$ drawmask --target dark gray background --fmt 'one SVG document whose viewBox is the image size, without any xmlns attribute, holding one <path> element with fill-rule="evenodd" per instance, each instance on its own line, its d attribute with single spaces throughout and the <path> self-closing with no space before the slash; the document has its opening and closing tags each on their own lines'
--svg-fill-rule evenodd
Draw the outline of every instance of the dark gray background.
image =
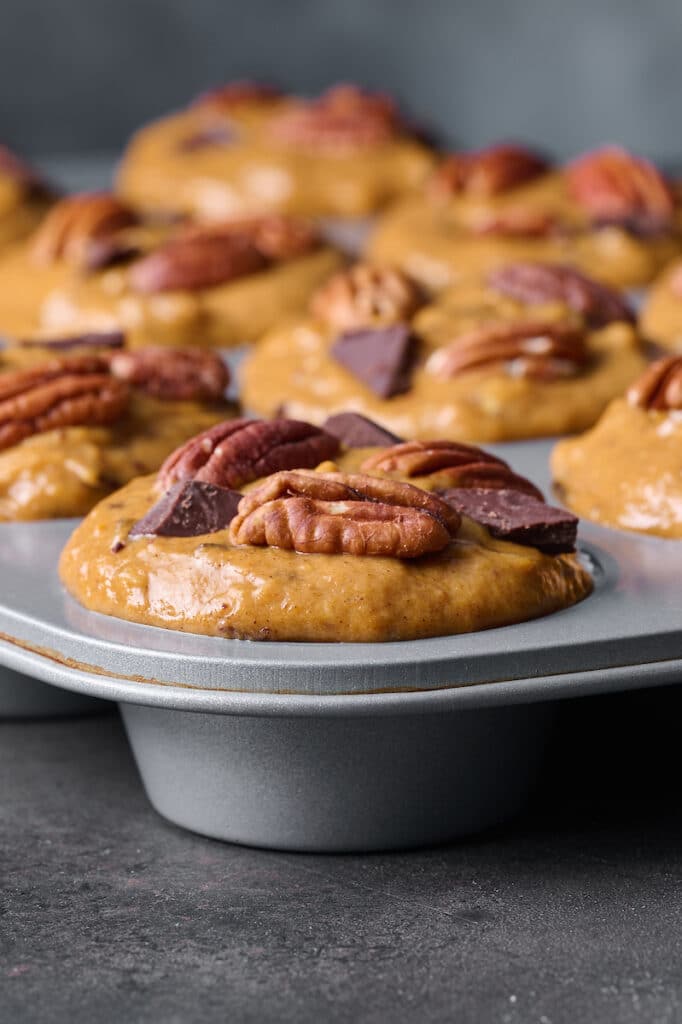
<svg viewBox="0 0 682 1024">
<path fill-rule="evenodd" d="M 408 97 L 415 114 L 429 117 L 465 145 L 476 145 L 501 136 L 541 142 L 563 155 L 606 139 L 623 142 L 657 159 L 676 161 L 681 154 L 682 4 L 675 0 L 374 0 L 42 0 L 3 0 L 0 40 L 0 137 L 31 155 L 118 150 L 134 126 L 180 103 L 209 83 L 240 76 L 264 77 L 298 90 L 315 90 L 340 78 L 356 79 L 370 86 L 382 86 Z"/>
</svg>

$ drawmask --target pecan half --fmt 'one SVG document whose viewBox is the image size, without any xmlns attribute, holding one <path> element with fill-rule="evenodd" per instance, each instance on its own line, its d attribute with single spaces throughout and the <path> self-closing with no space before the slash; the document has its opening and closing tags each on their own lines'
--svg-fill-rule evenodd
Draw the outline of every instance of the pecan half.
<svg viewBox="0 0 682 1024">
<path fill-rule="evenodd" d="M 230 380 L 229 370 L 217 353 L 200 349 L 175 349 L 162 346 L 150 346 L 136 350 L 117 352 L 110 357 L 111 374 L 154 397 L 166 400 L 218 401 L 223 397 Z"/>
<path fill-rule="evenodd" d="M 321 236 L 312 224 L 302 219 L 292 216 L 274 214 L 229 222 L 223 226 L 215 228 L 216 232 L 223 229 L 226 234 L 235 234 L 244 236 L 259 250 L 266 259 L 276 262 L 289 260 L 305 254 L 317 248 L 321 243 Z"/>
<path fill-rule="evenodd" d="M 526 183 L 547 172 L 550 166 L 548 161 L 541 155 L 523 146 L 511 144 L 498 144 L 476 152 L 451 154 L 443 161 L 431 177 L 430 188 L 435 197 L 448 197 L 456 195 L 464 195 L 474 198 L 489 198 Z"/>
<path fill-rule="evenodd" d="M 193 100 L 191 106 L 217 113 L 231 113 L 240 107 L 256 105 L 269 104 L 283 96 L 281 91 L 271 85 L 248 80 L 241 80 L 222 85 L 203 92 Z"/>
<path fill-rule="evenodd" d="M 459 528 L 461 519 L 457 512 L 440 499 L 408 484 L 359 474 L 283 472 L 270 477 L 241 500 L 237 515 L 230 525 L 230 536 L 233 543 L 278 547 L 305 553 L 372 555 L 403 558 L 414 558 L 439 551 L 446 547 Z"/>
<path fill-rule="evenodd" d="M 435 473 L 448 478 L 448 487 L 477 487 L 510 489 L 533 495 L 542 499 L 542 494 L 529 480 L 514 473 L 506 462 L 475 446 L 444 440 L 429 441 L 412 441 L 398 444 L 373 454 L 366 459 L 360 467 L 363 472 L 380 472 L 410 478 L 427 476 Z"/>
<path fill-rule="evenodd" d="M 32 248 L 33 256 L 37 262 L 48 264 L 62 260 L 79 265 L 87 266 L 90 247 L 104 238 L 110 238 L 120 231 L 138 223 L 138 217 L 131 209 L 113 195 L 106 193 L 84 193 L 62 199 L 51 209 L 34 236 Z"/>
<path fill-rule="evenodd" d="M 567 167 L 565 173 L 569 192 L 595 223 L 618 224 L 637 233 L 647 234 L 663 231 L 670 227 L 675 209 L 673 194 L 670 185 L 654 165 L 648 161 L 634 156 L 619 146 L 608 146 L 579 158 Z"/>
<path fill-rule="evenodd" d="M 78 425 L 91 426 L 109 424 L 122 416 L 126 409 L 129 393 L 126 384 L 115 379 L 108 373 L 106 360 L 95 357 L 73 357 L 53 361 L 31 369 L 6 373 L 0 376 L 0 450 L 8 448 L 35 434 L 59 428 Z"/>
<path fill-rule="evenodd" d="M 663 410 L 682 410 L 682 356 L 676 356 L 672 355 L 661 359 L 651 364 L 640 378 L 627 391 L 627 400 L 632 404 L 646 409 Z"/>
<path fill-rule="evenodd" d="M 487 284 L 497 292 L 529 304 L 558 300 L 584 317 L 590 326 L 601 327 L 615 321 L 635 322 L 635 316 L 625 299 L 615 290 L 590 278 L 569 266 L 533 263 L 515 263 L 495 269 L 487 275 Z"/>
<path fill-rule="evenodd" d="M 425 301 L 419 287 L 399 269 L 386 266 L 375 266 L 365 263 L 358 263 L 349 269 L 335 274 L 314 293 L 310 305 L 311 314 L 328 325 L 340 331 L 377 324 L 386 325 L 407 321 Z"/>
<path fill-rule="evenodd" d="M 575 375 L 589 363 L 590 357 L 583 331 L 575 327 L 559 323 L 528 322 L 495 322 L 483 324 L 460 335 L 449 345 L 434 352 L 426 362 L 427 372 L 451 378 L 461 373 L 486 367 L 502 366 L 510 376 L 529 377 L 547 381 Z"/>
<path fill-rule="evenodd" d="M 241 234 L 209 229 L 196 229 L 162 244 L 134 264 L 130 269 L 129 280 L 134 290 L 143 293 L 155 293 L 178 290 L 195 290 L 213 287 L 262 270 L 267 264 L 266 258 L 250 239 Z"/>
<path fill-rule="evenodd" d="M 269 126 L 272 138 L 287 145 L 312 147 L 328 151 L 342 153 L 385 143 L 397 135 L 402 126 L 396 105 L 392 99 L 384 94 L 368 92 L 352 85 L 339 85 L 329 90 L 317 99 L 293 105 L 274 118 Z"/>
<path fill-rule="evenodd" d="M 220 423 L 191 439 L 169 456 L 159 471 L 159 482 L 165 489 L 182 480 L 192 479 L 228 488 L 237 489 L 245 484 L 280 470 L 306 468 L 312 468 L 336 455 L 340 446 L 338 440 L 320 429 L 302 421 L 283 419 L 268 421 L 238 419 Z"/>
</svg>

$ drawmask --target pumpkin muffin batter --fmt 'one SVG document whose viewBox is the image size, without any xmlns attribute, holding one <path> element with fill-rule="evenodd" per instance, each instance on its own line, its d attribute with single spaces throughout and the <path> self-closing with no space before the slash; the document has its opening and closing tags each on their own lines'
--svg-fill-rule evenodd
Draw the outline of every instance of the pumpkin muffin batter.
<svg viewBox="0 0 682 1024">
<path fill-rule="evenodd" d="M 647 292 L 640 314 L 640 323 L 643 335 L 663 348 L 675 351 L 682 351 L 682 262 L 677 261 L 665 270 Z"/>
<path fill-rule="evenodd" d="M 0 145 L 0 250 L 25 237 L 32 232 L 47 211 L 54 198 L 54 192 L 47 182 L 31 167 L 4 146 Z"/>
<path fill-rule="evenodd" d="M 122 195 L 145 210 L 177 211 L 211 222 L 274 211 L 314 217 L 364 217 L 420 183 L 433 163 L 431 153 L 414 135 L 389 97 L 365 92 L 353 86 L 339 86 L 312 100 L 280 95 L 253 83 L 236 83 L 202 95 L 187 108 L 141 129 L 130 143 L 119 170 L 118 187 Z"/>
<path fill-rule="evenodd" d="M 267 335 L 242 366 L 242 396 L 246 406 L 265 416 L 282 413 L 321 424 L 329 414 L 347 410 L 363 413 L 399 435 L 418 438 L 440 437 L 460 440 L 499 441 L 575 432 L 593 424 L 610 400 L 624 390 L 646 365 L 631 313 L 618 295 L 569 269 L 555 266 L 514 265 L 490 274 L 485 282 L 450 289 L 436 302 L 426 306 L 415 285 L 398 270 L 361 265 L 334 277 L 314 295 L 310 319 L 288 325 Z"/>
<path fill-rule="evenodd" d="M 363 453 L 360 471 L 339 472 L 348 453 L 331 435 L 301 422 L 281 420 L 268 423 L 249 421 L 215 428 L 171 456 L 157 477 L 137 479 L 96 507 L 72 535 L 60 559 L 60 575 L 70 593 L 87 608 L 142 623 L 230 638 L 295 641 L 389 641 L 473 631 L 522 621 L 559 610 L 587 596 L 592 581 L 573 553 L 576 519 L 545 505 L 529 482 L 515 476 L 504 463 L 476 449 L 441 442 L 400 444 Z M 263 469 L 310 462 L 335 451 L 338 462 L 323 461 L 319 468 L 281 469 L 258 479 Z M 451 485 L 438 496 L 405 480 L 436 478 Z"/>
<path fill-rule="evenodd" d="M 671 356 L 653 363 L 623 398 L 613 401 L 595 426 L 581 437 L 560 442 L 553 451 L 551 465 L 557 491 L 565 503 L 579 515 L 604 525 L 671 538 L 682 538 L 682 357 Z"/>
<path fill-rule="evenodd" d="M 133 353 L 121 351 L 109 356 L 83 354 L 59 358 L 24 369 L 0 373 L 0 521 L 41 519 L 83 515 L 98 501 L 133 477 L 153 471 L 182 441 L 230 414 L 232 406 L 222 397 L 230 377 L 225 366 L 214 353 L 174 351 L 171 359 L 165 350 L 151 348 Z"/>
<path fill-rule="evenodd" d="M 36 339 L 91 332 L 125 331 L 130 347 L 149 344 L 229 346 L 253 340 L 283 317 L 302 311 L 313 288 L 342 264 L 342 256 L 321 241 L 310 225 L 292 218 L 268 217 L 203 230 L 187 225 L 142 221 L 132 208 L 108 194 L 83 194 L 66 199 L 56 205 L 33 238 L 6 257 L 0 266 L 0 331 L 10 339 Z"/>
<path fill-rule="evenodd" d="M 445 159 L 428 181 L 423 193 L 396 205 L 384 215 L 369 243 L 368 254 L 375 261 L 396 264 L 433 292 L 463 278 L 479 275 L 502 264 L 517 261 L 550 261 L 574 265 L 594 278 L 619 287 L 635 287 L 649 282 L 664 264 L 681 251 L 682 239 L 680 208 L 674 190 L 653 165 L 613 145 L 585 155 L 563 168 L 554 168 L 545 159 L 522 147 L 502 145 L 475 153 L 456 154 Z"/>
</svg>

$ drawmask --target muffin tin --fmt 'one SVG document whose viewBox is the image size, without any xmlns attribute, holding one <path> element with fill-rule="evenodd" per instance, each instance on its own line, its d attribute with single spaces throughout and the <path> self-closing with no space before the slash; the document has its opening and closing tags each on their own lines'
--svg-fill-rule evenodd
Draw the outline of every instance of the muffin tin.
<svg viewBox="0 0 682 1024">
<path fill-rule="evenodd" d="M 580 552 L 594 575 L 595 592 L 580 604 L 543 619 L 472 634 L 384 644 L 259 643 L 193 635 L 136 624 L 88 612 L 63 593 L 55 570 L 59 552 L 74 525 L 73 521 L 0 525 L 0 567 L 5 585 L 0 603 L 0 663 L 13 672 L 24 672 L 69 694 L 118 700 L 147 793 L 159 812 L 179 825 L 223 840 L 297 850 L 362 850 L 394 848 L 442 841 L 501 822 L 521 806 L 536 776 L 556 699 L 679 681 L 682 667 L 682 545 L 582 524 Z M 548 490 L 549 441 L 502 445 L 492 449 Z"/>
</svg>

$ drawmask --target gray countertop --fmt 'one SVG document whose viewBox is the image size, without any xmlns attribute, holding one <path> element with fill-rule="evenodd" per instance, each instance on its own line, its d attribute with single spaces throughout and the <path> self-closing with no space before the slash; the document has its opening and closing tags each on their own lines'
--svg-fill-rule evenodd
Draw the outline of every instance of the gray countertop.
<svg viewBox="0 0 682 1024">
<path fill-rule="evenodd" d="M 1 931 L 2 1019 L 17 1024 L 116 1022 L 373 1022 L 487 1022 L 571 1024 L 578 1022 L 679 1021 L 682 1017 L 682 812 L 679 799 L 678 726 L 682 687 L 565 702 L 539 792 L 527 812 L 507 829 L 452 846 L 419 852 L 362 857 L 281 854 L 225 845 L 168 826 L 147 804 L 118 717 L 0 724 L 0 777 L 3 781 L 0 845 L 3 911 Z"/>
</svg>

